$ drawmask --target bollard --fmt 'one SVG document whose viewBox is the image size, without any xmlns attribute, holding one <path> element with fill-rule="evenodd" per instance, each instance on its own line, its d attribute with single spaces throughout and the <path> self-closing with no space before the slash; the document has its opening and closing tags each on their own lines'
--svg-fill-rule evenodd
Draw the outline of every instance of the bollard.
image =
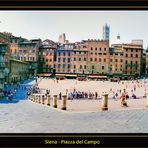
<svg viewBox="0 0 148 148">
<path fill-rule="evenodd" d="M 50 106 L 50 95 L 47 96 L 47 102 L 48 100 L 47 105 Z"/>
<path fill-rule="evenodd" d="M 54 102 L 53 107 L 57 108 L 57 95 L 54 95 L 54 101 L 53 99 Z"/>
<path fill-rule="evenodd" d="M 30 99 L 32 102 L 32 94 L 30 94 Z"/>
<path fill-rule="evenodd" d="M 42 104 L 45 104 L 45 101 L 44 103 L 45 99 L 43 94 L 42 99 Z"/>
<path fill-rule="evenodd" d="M 35 102 L 36 98 L 35 94 L 34 97 L 32 98 L 34 98 L 33 102 Z"/>
<path fill-rule="evenodd" d="M 32 100 L 34 103 L 34 97 L 36 96 L 32 95 Z"/>
<path fill-rule="evenodd" d="M 68 96 L 64 95 L 62 97 L 62 108 L 60 109 L 65 110 L 66 110 L 66 107 L 67 97 Z"/>
<path fill-rule="evenodd" d="M 36 95 L 34 95 L 35 97 L 35 101 L 33 102 L 36 102 Z"/>
<path fill-rule="evenodd" d="M 148 108 L 148 92 L 146 95 L 146 106 L 144 107 Z"/>
<path fill-rule="evenodd" d="M 41 103 L 41 95 L 39 95 L 39 103 Z"/>
<path fill-rule="evenodd" d="M 31 101 L 33 101 L 33 93 L 31 96 Z"/>
<path fill-rule="evenodd" d="M 36 103 L 38 103 L 38 95 L 36 95 Z"/>
<path fill-rule="evenodd" d="M 101 107 L 102 111 L 108 110 L 108 94 L 103 94 L 102 97 L 102 109 Z"/>
</svg>

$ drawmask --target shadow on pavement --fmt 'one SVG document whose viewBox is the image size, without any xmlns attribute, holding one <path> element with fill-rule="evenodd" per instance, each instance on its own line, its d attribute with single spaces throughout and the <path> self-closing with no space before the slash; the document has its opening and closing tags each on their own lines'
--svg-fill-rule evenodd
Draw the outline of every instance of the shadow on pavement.
<svg viewBox="0 0 148 148">
<path fill-rule="evenodd" d="M 16 90 L 16 95 L 14 96 L 13 97 L 11 101 L 9 101 L 8 97 L 4 97 L 3 99 L 0 99 L 0 104 L 4 104 L 17 103 L 22 100 L 26 100 L 27 98 L 27 92 L 31 86 L 35 84 L 36 83 L 35 79 L 30 79 L 23 82 L 23 83 L 18 86 L 14 85 L 9 85 L 4 89 L 8 91 L 12 90 L 10 91 Z"/>
</svg>

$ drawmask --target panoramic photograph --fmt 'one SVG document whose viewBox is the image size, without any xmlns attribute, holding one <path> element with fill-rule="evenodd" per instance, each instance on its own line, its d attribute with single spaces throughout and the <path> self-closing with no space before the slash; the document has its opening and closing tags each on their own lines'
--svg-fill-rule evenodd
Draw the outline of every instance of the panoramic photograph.
<svg viewBox="0 0 148 148">
<path fill-rule="evenodd" d="M 148 40 L 147 36 L 148 32 L 147 25 L 148 11 L 71 11 L 0 11 L 0 110 L 0 133 L 148 133 Z"/>
</svg>

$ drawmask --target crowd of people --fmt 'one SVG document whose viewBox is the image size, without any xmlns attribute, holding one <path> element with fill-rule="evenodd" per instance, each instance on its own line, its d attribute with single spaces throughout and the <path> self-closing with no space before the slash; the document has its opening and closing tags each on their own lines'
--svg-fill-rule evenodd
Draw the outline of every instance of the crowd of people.
<svg viewBox="0 0 148 148">
<path fill-rule="evenodd" d="M 143 88 L 145 91 L 146 93 L 148 86 L 145 80 L 144 82 L 139 80 L 135 81 L 122 81 L 117 83 L 121 86 L 122 86 L 126 87 L 123 89 L 123 87 L 120 89 L 115 89 L 117 90 L 110 88 L 110 90 L 105 92 L 108 94 L 108 99 L 114 99 L 115 101 L 120 100 L 122 106 L 128 106 L 126 102 L 127 99 L 137 99 L 141 98 L 140 93 L 137 97 L 137 92 L 138 88 Z M 84 91 L 80 91 L 75 89 L 72 91 L 68 91 L 70 90 L 66 89 L 65 93 L 64 92 L 60 92 L 58 96 L 59 99 L 62 99 L 62 93 L 64 94 L 66 94 L 68 99 L 70 100 L 77 99 L 85 99 L 98 100 L 102 98 L 102 94 L 98 93 L 100 92 Z M 46 90 L 46 94 L 50 94 L 50 90 Z"/>
</svg>

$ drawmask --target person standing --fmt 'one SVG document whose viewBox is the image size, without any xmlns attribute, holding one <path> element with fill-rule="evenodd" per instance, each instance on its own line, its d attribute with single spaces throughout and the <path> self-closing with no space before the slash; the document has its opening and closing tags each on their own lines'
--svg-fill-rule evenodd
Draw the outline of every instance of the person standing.
<svg viewBox="0 0 148 148">
<path fill-rule="evenodd" d="M 129 107 L 127 106 L 126 97 L 126 89 L 123 90 L 120 100 L 121 98 L 121 106 L 124 107 L 124 106 Z"/>
<path fill-rule="evenodd" d="M 98 93 L 96 91 L 95 93 L 95 99 L 99 98 L 98 97 Z"/>
<path fill-rule="evenodd" d="M 59 100 L 63 99 L 62 98 L 62 93 L 60 91 L 59 96 Z"/>
</svg>

